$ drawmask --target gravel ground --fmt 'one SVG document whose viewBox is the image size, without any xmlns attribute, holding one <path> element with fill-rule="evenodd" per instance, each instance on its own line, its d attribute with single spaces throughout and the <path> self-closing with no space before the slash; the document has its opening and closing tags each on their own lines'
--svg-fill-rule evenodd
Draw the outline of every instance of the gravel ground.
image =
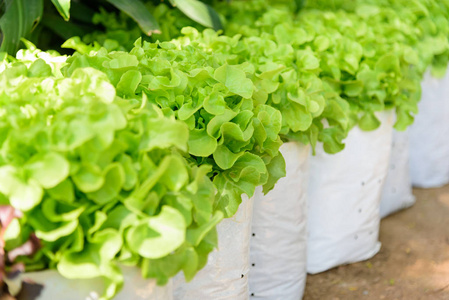
<svg viewBox="0 0 449 300">
<path fill-rule="evenodd" d="M 304 300 L 376 300 L 380 299 L 391 300 L 449 300 L 449 185 L 442 188 L 434 189 L 413 189 L 418 202 L 411 208 L 387 217 L 381 222 L 380 239 L 382 243 L 382 250 L 370 260 L 354 264 L 338 267 L 326 272 L 308 277 Z"/>
</svg>

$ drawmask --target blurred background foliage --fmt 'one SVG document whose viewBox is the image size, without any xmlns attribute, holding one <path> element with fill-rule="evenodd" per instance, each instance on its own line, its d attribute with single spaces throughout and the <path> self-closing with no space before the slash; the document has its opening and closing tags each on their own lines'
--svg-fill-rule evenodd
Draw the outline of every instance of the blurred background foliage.
<svg viewBox="0 0 449 300">
<path fill-rule="evenodd" d="M 180 27 L 187 25 L 192 25 L 208 27 L 218 30 L 222 29 L 222 21 L 217 13 L 211 6 L 212 1 L 188 0 L 171 0 L 167 1 L 155 0 L 150 1 L 132 0 L 0 0 L 0 25 L 1 43 L 0 50 L 13 54 L 21 47 L 21 38 L 26 38 L 43 49 L 59 49 L 59 45 L 70 37 L 77 36 L 83 37 L 94 32 L 100 32 L 106 29 L 129 28 L 131 35 L 145 35 L 154 39 L 163 38 L 167 39 L 170 34 L 170 28 L 166 28 L 165 19 L 172 17 L 168 24 Z M 173 18 L 173 14 L 183 16 L 180 18 Z M 171 24 L 177 22 L 182 24 Z"/>
</svg>

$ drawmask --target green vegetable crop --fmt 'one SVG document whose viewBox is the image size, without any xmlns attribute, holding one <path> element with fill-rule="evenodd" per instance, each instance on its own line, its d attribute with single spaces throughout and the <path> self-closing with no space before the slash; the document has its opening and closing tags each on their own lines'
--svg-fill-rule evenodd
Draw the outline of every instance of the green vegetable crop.
<svg viewBox="0 0 449 300">
<path fill-rule="evenodd" d="M 191 142 L 187 123 L 176 120 L 173 115 L 167 116 L 143 94 L 139 97 L 126 97 L 133 89 L 133 70 L 127 70 L 117 90 L 104 72 L 91 68 L 77 68 L 69 72 L 70 76 L 63 76 L 59 70 L 66 58 L 42 53 L 32 49 L 19 52 L 20 60 L 3 57 L 0 67 L 0 183 L 0 203 L 20 210 L 23 214 L 15 231 L 6 237 L 6 251 L 14 248 L 28 240 L 31 233 L 41 240 L 42 248 L 31 258 L 20 256 L 15 262 L 25 262 L 28 271 L 55 267 L 64 276 L 70 278 L 104 277 L 107 286 L 102 299 L 110 299 L 121 287 L 124 280 L 117 265 L 122 264 L 140 266 L 144 277 L 156 278 L 161 285 L 182 269 L 188 280 L 207 262 L 207 255 L 217 244 L 215 226 L 223 217 L 223 213 L 214 209 L 215 188 L 207 175 L 212 169 L 206 162 L 198 166 L 187 154 Z M 132 63 L 132 59 L 109 60 L 109 65 L 123 71 L 124 63 Z M 253 159 L 253 154 L 242 155 L 235 164 L 234 171 L 245 161 Z M 242 166 L 242 172 L 249 172 Z"/>
<path fill-rule="evenodd" d="M 234 64 L 224 62 L 216 55 L 205 52 L 195 45 L 179 46 L 169 42 L 153 43 L 138 41 L 130 52 L 113 51 L 109 52 L 104 48 L 93 50 L 79 42 L 71 39 L 65 44 L 85 52 L 79 52 L 69 59 L 64 71 L 69 75 L 81 67 L 94 67 L 108 74 L 112 84 L 116 86 L 118 95 L 125 98 L 146 97 L 149 102 L 160 107 L 165 115 L 183 121 L 189 129 L 188 151 L 196 165 L 208 164 L 214 166 L 210 176 L 218 190 L 215 205 L 227 217 L 234 215 L 238 208 L 243 192 L 251 197 L 256 186 L 263 185 L 266 192 L 270 190 L 278 178 L 279 170 L 275 174 L 269 171 L 274 168 L 283 169 L 283 160 L 278 151 L 282 142 L 279 135 L 282 126 L 281 115 L 275 108 L 255 100 L 255 83 L 249 78 L 255 71 L 250 64 Z"/>
</svg>

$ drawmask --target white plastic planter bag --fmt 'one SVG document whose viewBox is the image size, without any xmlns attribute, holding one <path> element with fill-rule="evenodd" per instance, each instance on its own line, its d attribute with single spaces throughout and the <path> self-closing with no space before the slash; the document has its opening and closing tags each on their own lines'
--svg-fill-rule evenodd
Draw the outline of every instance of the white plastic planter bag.
<svg viewBox="0 0 449 300">
<path fill-rule="evenodd" d="M 249 240 L 251 232 L 251 223 L 253 207 L 253 198 L 248 199 L 244 194 L 243 200 L 237 212 L 232 218 L 224 219 L 221 223 L 217 225 L 218 237 L 218 248 L 209 255 L 207 264 L 203 269 L 199 271 L 193 280 L 186 284 L 182 273 L 175 276 L 174 283 L 174 300 L 248 300 L 248 294 L 249 251 Z"/>
<path fill-rule="evenodd" d="M 412 206 L 415 202 L 415 198 L 412 192 L 412 189 L 409 172 L 409 135 L 408 131 L 400 132 L 394 130 L 390 162 L 388 172 L 383 189 L 380 208 L 380 214 L 381 218 L 385 217 L 393 213 Z"/>
<path fill-rule="evenodd" d="M 104 287 L 103 282 L 100 278 L 88 279 L 67 279 L 54 270 L 45 270 L 45 271 L 25 273 L 23 276 L 24 280 L 31 280 L 43 286 L 43 288 L 36 300 L 51 300 L 55 299 L 74 300 L 95 300 L 99 298 L 103 291 Z M 156 285 L 156 281 L 152 279 L 143 279 L 141 275 L 141 270 L 136 267 L 122 267 L 124 278 L 124 285 L 122 289 L 114 298 L 114 300 L 173 300 L 173 292 L 171 280 L 166 286 L 160 286 Z"/>
<path fill-rule="evenodd" d="M 278 181 L 274 189 L 264 196 L 261 192 L 255 195 L 253 215 L 252 232 L 250 247 L 250 260 L 249 287 L 251 299 L 262 299 L 273 300 L 277 299 L 288 300 L 298 300 L 302 298 L 306 280 L 306 253 L 307 227 L 306 212 L 307 208 L 306 195 L 308 172 L 309 146 L 305 146 L 291 142 L 282 145 L 281 152 L 285 158 L 287 175 Z"/>
<path fill-rule="evenodd" d="M 393 112 L 382 112 L 377 115 L 381 122 L 380 127 L 374 131 L 366 132 L 356 127 L 351 130 L 345 142 L 346 146 L 342 152 L 332 155 L 326 154 L 322 147 L 318 147 L 316 155 L 311 157 L 310 164 L 310 174 L 308 192 L 308 228 L 309 236 L 307 248 L 307 271 L 313 274 L 328 270 L 339 265 L 356 262 L 368 259 L 375 255 L 380 249 L 380 243 L 378 237 L 380 219 L 379 210 L 382 188 L 387 172 L 391 147 L 393 127 Z"/>
<path fill-rule="evenodd" d="M 417 187 L 426 188 L 439 187 L 449 183 L 449 71 L 443 79 L 434 78 L 427 72 L 422 83 L 422 97 L 419 106 L 419 113 L 410 129 L 410 168 L 412 184 Z"/>
</svg>

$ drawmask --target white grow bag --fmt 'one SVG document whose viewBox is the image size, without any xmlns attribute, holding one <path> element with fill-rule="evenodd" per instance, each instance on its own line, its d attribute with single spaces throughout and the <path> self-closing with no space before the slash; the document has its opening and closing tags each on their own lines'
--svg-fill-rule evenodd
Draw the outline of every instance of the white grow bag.
<svg viewBox="0 0 449 300">
<path fill-rule="evenodd" d="M 46 271 L 24 273 L 22 276 L 25 280 L 30 280 L 44 286 L 40 294 L 36 300 L 51 300 L 55 299 L 74 300 L 94 300 L 99 299 L 104 289 L 104 285 L 102 279 L 98 278 L 88 279 L 67 279 L 54 270 L 44 270 Z M 157 286 L 155 279 L 143 279 L 141 275 L 141 269 L 134 267 L 126 267 L 121 267 L 124 277 L 124 285 L 122 289 L 114 298 L 114 300 L 172 300 L 173 291 L 171 280 L 166 286 Z"/>
<path fill-rule="evenodd" d="M 382 188 L 387 172 L 391 147 L 393 127 L 393 113 L 389 111 L 378 114 L 381 124 L 377 130 L 368 132 L 363 131 L 356 127 L 351 130 L 346 141 L 346 147 L 342 152 L 332 155 L 326 154 L 322 147 L 318 147 L 316 156 L 312 156 L 310 162 L 310 174 L 308 192 L 308 229 L 309 235 L 307 251 L 307 271 L 312 274 L 322 272 L 339 265 L 356 262 L 368 259 L 375 255 L 380 249 L 380 243 L 378 237 L 380 219 L 379 214 L 380 199 Z"/>
<path fill-rule="evenodd" d="M 245 194 L 237 212 L 232 218 L 224 219 L 221 223 L 217 225 L 218 237 L 218 249 L 216 249 L 209 255 L 207 264 L 203 269 L 199 271 L 192 281 L 186 283 L 182 273 L 178 274 L 174 279 L 174 300 L 244 300 L 248 299 L 249 246 L 249 241 L 251 230 L 251 223 L 253 207 L 253 198 L 248 199 Z"/>
<path fill-rule="evenodd" d="M 282 145 L 281 152 L 285 159 L 287 176 L 279 180 L 274 189 L 264 196 L 261 192 L 256 194 L 254 202 L 252 234 L 250 245 L 250 262 L 249 287 L 251 299 L 282 300 L 298 300 L 302 298 L 306 280 L 306 256 L 307 224 L 306 213 L 307 207 L 306 194 L 308 174 L 309 146 L 305 146 L 291 142 Z"/>
<path fill-rule="evenodd" d="M 422 83 L 422 97 L 419 106 L 419 113 L 410 129 L 410 168 L 412 184 L 418 187 L 426 188 L 439 187 L 449 183 L 449 70 L 445 77 L 441 79 L 434 78 L 427 72 Z"/>
<path fill-rule="evenodd" d="M 383 189 L 380 208 L 380 216 L 383 218 L 393 213 L 412 206 L 415 202 L 415 198 L 413 194 L 409 172 L 409 135 L 408 131 L 403 132 L 393 131 L 393 139 L 388 174 Z"/>
</svg>

